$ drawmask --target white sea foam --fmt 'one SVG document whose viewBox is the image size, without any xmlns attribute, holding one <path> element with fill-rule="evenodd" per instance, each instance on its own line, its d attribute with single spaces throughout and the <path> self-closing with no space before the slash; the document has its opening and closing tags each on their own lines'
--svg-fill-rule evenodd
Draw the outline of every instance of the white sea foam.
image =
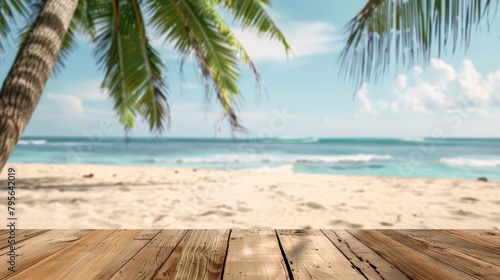
<svg viewBox="0 0 500 280">
<path fill-rule="evenodd" d="M 361 162 L 382 161 L 391 160 L 391 155 L 384 155 L 362 154 L 357 154 L 355 155 L 345 155 L 323 156 L 306 156 L 295 159 L 295 162 L 304 162 L 331 163 L 354 162 Z"/>
<path fill-rule="evenodd" d="M 398 138 L 399 141 L 416 142 L 424 142 L 426 139 L 423 137 L 404 137 L 402 138 Z"/>
<path fill-rule="evenodd" d="M 230 155 L 213 155 L 205 157 L 180 158 L 176 159 L 155 158 L 153 162 L 158 163 L 190 164 L 208 164 L 253 163 L 279 163 L 283 164 L 306 163 L 335 163 L 358 162 L 384 161 L 392 159 L 390 155 L 357 154 L 349 155 L 313 156 L 315 155 L 300 155 L 296 156 L 290 155 L 265 155 L 243 154 L 234 154 Z"/>
<path fill-rule="evenodd" d="M 249 171 L 259 173 L 274 173 L 287 174 L 294 173 L 294 169 L 293 164 L 286 164 L 288 165 L 284 165 L 276 167 L 263 167 L 259 168 L 249 169 Z"/>
<path fill-rule="evenodd" d="M 47 143 L 47 141 L 45 140 L 19 140 L 18 143 L 18 145 L 43 145 Z"/>
<path fill-rule="evenodd" d="M 454 167 L 500 167 L 500 159 L 483 159 L 461 158 L 443 158 L 439 160 L 441 161 L 440 162 L 446 165 Z"/>
<path fill-rule="evenodd" d="M 280 138 L 276 138 L 279 142 L 288 143 L 312 143 L 319 142 L 319 138 L 315 137 L 298 138 L 286 137 L 282 137 Z"/>
<path fill-rule="evenodd" d="M 89 143 L 88 141 L 84 141 L 80 142 L 59 142 L 47 143 L 48 146 L 70 146 L 85 145 Z"/>
</svg>

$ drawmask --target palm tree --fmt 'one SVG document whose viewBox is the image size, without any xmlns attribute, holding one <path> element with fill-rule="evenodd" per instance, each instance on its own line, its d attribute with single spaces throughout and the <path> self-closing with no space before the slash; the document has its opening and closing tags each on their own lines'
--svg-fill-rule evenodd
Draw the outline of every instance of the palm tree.
<svg viewBox="0 0 500 280">
<path fill-rule="evenodd" d="M 417 64 L 427 65 L 434 50 L 440 56 L 443 49 L 451 45 L 453 54 L 459 46 L 466 52 L 469 47 L 472 31 L 478 30 L 483 22 L 487 21 L 489 29 L 490 21 L 489 15 L 493 7 L 497 5 L 499 1 L 491 0 L 369 0 L 365 6 L 346 26 L 347 40 L 340 57 L 340 74 L 358 89 L 365 83 L 376 81 L 386 73 L 391 60 L 395 60 L 397 70 L 400 66 L 407 67 Z"/>
<path fill-rule="evenodd" d="M 2 170 L 10 154 L 14 148 L 20 136 L 27 124 L 38 102 L 45 84 L 57 59 L 59 51 L 77 5 L 77 0 L 64 1 L 54 0 L 48 0 L 44 6 L 31 30 L 27 36 L 5 81 L 0 92 L 0 171 Z M 8 35 L 8 27 L 7 18 L 14 16 L 13 10 L 23 13 L 27 10 L 20 1 L 8 0 L 0 5 L 2 19 L 0 23 L 4 37 Z"/>
<path fill-rule="evenodd" d="M 257 82 L 261 83 L 261 78 L 254 64 L 241 44 L 218 13 L 219 9 L 229 11 L 236 22 L 260 35 L 281 42 L 286 52 L 292 51 L 290 45 L 265 10 L 270 0 L 50 0 L 30 1 L 34 15 L 24 35 L 22 45 L 13 65 L 0 91 L 0 171 L 2 170 L 28 122 L 41 96 L 44 87 L 54 66 L 58 66 L 74 47 L 76 34 L 80 33 L 89 36 L 96 47 L 94 52 L 98 65 L 106 72 L 102 84 L 114 101 L 114 108 L 126 131 L 133 128 L 137 116 L 143 117 L 148 123 L 151 131 L 160 133 L 169 122 L 169 109 L 166 97 L 168 88 L 164 73 L 165 67 L 158 52 L 150 43 L 151 34 L 145 26 L 150 26 L 156 36 L 173 45 L 183 61 L 191 56 L 197 63 L 205 83 L 206 93 L 214 92 L 231 126 L 235 131 L 244 130 L 235 111 L 235 98 L 240 92 L 237 83 L 240 63 L 247 65 L 255 75 Z M 28 10 L 22 0 L 2 0 L 0 7 L 0 38 L 9 34 L 8 19 L 13 19 L 15 12 L 26 16 Z"/>
</svg>

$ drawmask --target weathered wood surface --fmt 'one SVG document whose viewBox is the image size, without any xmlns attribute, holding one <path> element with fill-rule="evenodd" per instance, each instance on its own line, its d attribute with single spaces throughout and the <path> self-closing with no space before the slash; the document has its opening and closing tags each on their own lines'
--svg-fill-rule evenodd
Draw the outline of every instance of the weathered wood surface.
<svg viewBox="0 0 500 280">
<path fill-rule="evenodd" d="M 268 279 L 272 280 L 277 279 L 290 279 L 288 276 L 287 266 L 283 257 L 275 230 L 232 230 L 230 238 L 228 252 L 226 260 L 223 279 L 242 279 L 255 280 Z"/>
<path fill-rule="evenodd" d="M 437 259 L 416 250 L 411 247 L 401 243 L 395 240 L 378 230 L 371 231 L 349 230 L 356 238 L 365 244 L 371 249 L 395 266 L 412 279 L 442 279 L 455 280 L 464 279 L 465 275 L 459 271 L 455 271 L 452 267 L 447 267 L 445 263 L 441 262 Z"/>
<path fill-rule="evenodd" d="M 295 279 L 328 279 L 351 280 L 365 279 L 357 270 L 353 268 L 350 262 L 334 244 L 319 230 L 278 230 L 278 236 L 288 262 Z"/>
<path fill-rule="evenodd" d="M 228 280 L 239 279 L 281 279 L 285 280 L 304 279 L 500 279 L 500 231 L 496 230 L 158 230 L 16 230 L 16 273 L 8 271 L 7 254 L 10 249 L 8 239 L 10 231 L 0 229 L 0 256 L 0 279 L 216 279 Z"/>
<path fill-rule="evenodd" d="M 369 279 L 409 279 L 406 275 L 392 265 L 387 261 L 345 230 L 322 230 L 325 234 L 342 252 L 351 262 L 359 270 Z"/>
<path fill-rule="evenodd" d="M 118 271 L 110 279 L 152 279 L 156 273 L 167 260 L 179 242 L 187 232 L 186 230 L 163 230 L 156 235 L 136 254 Z"/>
</svg>

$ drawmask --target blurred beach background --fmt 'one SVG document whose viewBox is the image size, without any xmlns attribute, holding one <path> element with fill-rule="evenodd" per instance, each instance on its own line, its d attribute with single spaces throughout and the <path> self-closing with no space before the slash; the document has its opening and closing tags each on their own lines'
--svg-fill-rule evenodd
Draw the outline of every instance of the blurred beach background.
<svg viewBox="0 0 500 280">
<path fill-rule="evenodd" d="M 106 60 L 101 57 L 102 45 L 92 43 L 87 36 L 75 35 L 76 47 L 64 63 L 67 67 L 48 82 L 32 116 L 0 176 L 0 184 L 6 187 L 9 167 L 16 170 L 16 209 L 20 228 L 388 228 L 460 228 L 499 229 L 500 224 L 500 71 L 498 60 L 498 28 L 487 32 L 487 20 L 472 29 L 460 28 L 468 52 L 453 54 L 451 44 L 438 55 L 439 40 L 433 40 L 433 47 L 418 55 L 429 58 L 428 65 L 418 62 L 396 66 L 380 47 L 385 40 L 377 40 L 374 48 L 364 47 L 360 59 L 370 58 L 387 72 L 373 70 L 373 76 L 381 76 L 378 81 L 367 79 L 363 62 L 348 56 L 342 69 L 338 63 L 347 40 L 346 26 L 367 4 L 367 0 L 325 1 L 275 1 L 266 10 L 290 43 L 294 54 L 287 55 L 282 44 L 241 25 L 227 10 L 222 16 L 251 57 L 264 83 L 256 85 L 254 72 L 229 58 L 225 78 L 238 87 L 231 102 L 248 134 L 237 133 L 221 117 L 226 110 L 198 67 L 200 61 L 177 51 L 177 36 L 151 36 L 149 42 L 164 65 L 160 67 L 172 122 L 152 131 L 152 123 L 135 109 L 135 96 L 144 96 L 139 92 L 123 90 L 131 103 L 127 107 L 113 83 L 122 79 L 110 78 Z M 0 81 L 9 75 L 9 69 L 19 53 L 17 41 L 12 41 L 0 54 Z M 145 67 L 130 69 L 140 57 L 131 46 L 131 63 L 123 63 L 132 88 L 143 88 L 142 78 Z M 27 18 L 19 18 L 18 24 L 11 26 L 13 39 L 18 39 Z M 401 44 L 402 63 L 414 53 Z M 227 57 L 226 48 L 215 48 L 221 53 L 209 57 Z M 145 31 L 154 31 L 156 25 L 148 21 Z M 0 206 L 6 206 L 5 190 L 0 198 Z M 170 23 L 171 16 L 154 16 Z M 214 42 L 219 42 L 220 32 L 214 32 Z M 133 47 L 136 40 L 122 39 Z M 215 1 L 184 1 L 201 4 Z M 131 116 L 137 117 L 133 126 L 130 122 Z M 0 218 L 6 218 L 7 212 L 3 210 Z M 154 13 L 146 12 L 146 20 Z M 170 6 L 176 2 L 162 1 Z"/>
<path fill-rule="evenodd" d="M 451 178 L 474 179 L 485 177 L 491 180 L 500 180 L 500 139 L 491 138 L 477 139 L 455 138 L 446 139 L 430 138 L 281 138 L 273 139 L 189 138 L 134 138 L 127 141 L 122 137 L 94 139 L 71 137 L 33 137 L 21 139 L 10 160 L 11 163 L 91 164 L 99 164 L 123 166 L 146 166 L 192 168 L 205 168 L 225 170 L 250 170 L 277 173 L 299 173 L 429 178 Z"/>
<path fill-rule="evenodd" d="M 290 138 L 268 139 L 182 138 L 131 138 L 126 142 L 124 137 L 109 138 L 59 137 L 25 137 L 19 143 L 7 166 L 16 169 L 19 222 L 21 228 L 413 228 L 481 228 L 500 229 L 500 145 L 498 139 L 368 138 Z"/>
</svg>

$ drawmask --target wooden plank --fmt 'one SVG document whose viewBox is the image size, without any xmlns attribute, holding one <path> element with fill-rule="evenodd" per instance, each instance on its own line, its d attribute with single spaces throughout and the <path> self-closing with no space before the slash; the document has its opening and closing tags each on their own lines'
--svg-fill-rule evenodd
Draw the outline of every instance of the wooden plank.
<svg viewBox="0 0 500 280">
<path fill-rule="evenodd" d="M 74 261 L 82 257 L 90 254 L 94 249 L 97 246 L 104 240 L 110 236 L 116 230 L 95 230 L 61 250 L 54 254 L 23 271 L 17 275 L 16 279 L 49 279 L 53 280 L 62 279 L 68 279 L 64 273 L 56 275 L 52 273 L 56 270 L 60 271 L 60 267 L 67 267 L 72 265 Z"/>
<path fill-rule="evenodd" d="M 190 280 L 199 279 L 211 279 L 209 280 L 221 279 L 227 248 L 230 230 L 194 230 L 185 244 L 176 270 L 174 279 L 186 279 Z"/>
<path fill-rule="evenodd" d="M 479 279 L 490 280 L 497 280 L 500 273 L 500 267 L 494 266 L 489 263 L 463 253 L 445 244 L 432 242 L 416 235 L 411 234 L 411 232 L 399 230 L 381 230 L 382 233 L 397 241 L 447 264 L 473 277 L 478 277 Z"/>
<path fill-rule="evenodd" d="M 245 279 L 252 280 L 269 279 L 273 280 L 286 279 L 290 279 L 288 273 L 287 267 L 282 255 L 278 240 L 275 231 L 271 230 L 232 230 L 230 237 L 228 251 L 225 264 L 223 279 Z"/>
<path fill-rule="evenodd" d="M 323 232 L 342 253 L 351 261 L 352 265 L 356 266 L 358 270 L 360 270 L 367 279 L 409 279 L 407 276 L 392 265 L 349 233 L 345 230 L 322 230 Z"/>
<path fill-rule="evenodd" d="M 8 238 L 10 234 L 10 230 L 6 230 L 4 229 L 0 231 L 0 240 L 3 241 Z M 16 234 L 20 232 L 20 230 L 17 230 Z"/>
<path fill-rule="evenodd" d="M 17 230 L 17 274 L 12 274 L 6 270 L 0 271 L 0 279 L 174 279 L 287 279 L 289 267 L 295 279 L 384 279 L 406 279 L 405 273 L 413 279 L 497 279 L 500 274 L 500 231 L 484 230 L 278 230 L 278 239 L 274 231 L 263 230 L 162 230 Z M 0 254 L 5 256 L 9 248 L 2 248 Z M 9 231 L 3 230 L 0 235 L 6 237 Z"/>
<path fill-rule="evenodd" d="M 500 251 L 500 231 L 488 230 L 434 230 L 434 231 L 451 236 L 451 237 L 463 240 L 463 241 L 495 251 Z"/>
<path fill-rule="evenodd" d="M 64 248 L 68 246 L 92 232 L 92 230 L 50 230 L 31 238 L 16 243 L 16 254 L 18 255 L 16 259 L 16 274 L 11 274 L 13 273 L 3 268 L 0 272 L 0 279 L 6 279 L 11 276 L 17 275 L 23 271 L 54 254 Z M 8 252 L 8 248 L 0 249 L 0 255 L 4 256 Z"/>
<path fill-rule="evenodd" d="M 158 234 L 162 230 L 152 230 L 149 229 L 140 231 L 125 249 L 117 256 L 113 259 L 114 260 L 103 268 L 95 278 L 97 280 L 105 279 L 109 279 L 116 273 L 131 259 L 143 248 L 145 247 L 148 242 Z"/>
<path fill-rule="evenodd" d="M 471 277 L 459 271 L 451 271 L 442 263 L 437 260 L 419 252 L 405 245 L 398 242 L 377 230 L 347 230 L 353 235 L 371 249 L 381 256 L 408 276 L 413 279 L 446 279 L 450 280 L 455 279 L 471 279 Z"/>
<path fill-rule="evenodd" d="M 56 277 L 62 277 L 66 279 L 94 279 L 108 264 L 113 262 L 137 235 L 141 230 L 116 230 L 91 250 L 89 250 L 87 254 L 84 254 L 78 257 L 73 257 L 70 262 L 61 263 L 60 261 L 57 267 L 52 268 L 49 273 L 47 273 L 44 279 L 56 279 Z"/>
<path fill-rule="evenodd" d="M 490 250 L 481 246 L 476 246 L 472 244 L 459 239 L 454 238 L 448 235 L 442 234 L 438 232 L 429 230 L 405 230 L 413 235 L 414 235 L 436 243 L 444 245 L 468 255 L 484 261 L 486 261 L 493 265 L 500 266 L 500 250 Z"/>
<path fill-rule="evenodd" d="M 377 271 L 366 262 L 357 257 L 357 255 L 352 252 L 347 244 L 332 230 L 322 230 L 326 237 L 328 237 L 333 244 L 338 248 L 357 270 L 361 272 L 362 275 L 368 279 L 372 280 L 380 280 L 384 279 L 377 273 Z"/>
<path fill-rule="evenodd" d="M 16 243 L 18 243 L 31 238 L 49 231 L 48 229 L 40 230 L 31 230 L 21 229 L 16 231 Z M 9 247 L 8 238 L 10 235 L 10 230 L 5 230 L 0 237 L 0 249 L 3 249 Z"/>
<path fill-rule="evenodd" d="M 146 230 L 142 230 L 142 232 L 136 236 L 135 240 L 150 240 L 154 238 L 161 230 L 159 229 L 148 229 Z"/>
<path fill-rule="evenodd" d="M 128 244 L 126 248 L 109 263 L 103 268 L 101 270 L 94 279 L 99 280 L 109 279 L 116 273 L 131 259 L 142 249 L 143 249 L 150 240 L 138 239 L 134 239 Z"/>
<path fill-rule="evenodd" d="M 277 230 L 279 240 L 285 254 L 293 275 L 293 279 L 340 279 L 344 280 L 353 279 L 366 279 L 356 269 L 352 267 L 349 261 L 320 230 Z"/>
<path fill-rule="evenodd" d="M 155 276 L 153 280 L 161 280 L 174 279 L 176 270 L 183 251 L 186 243 L 189 239 L 193 231 L 190 229 L 178 244 L 167 260 L 159 270 Z"/>
<path fill-rule="evenodd" d="M 109 279 L 151 279 L 162 266 L 180 241 L 186 233 L 186 230 L 163 230 L 151 240 L 131 259 L 118 271 Z"/>
</svg>

